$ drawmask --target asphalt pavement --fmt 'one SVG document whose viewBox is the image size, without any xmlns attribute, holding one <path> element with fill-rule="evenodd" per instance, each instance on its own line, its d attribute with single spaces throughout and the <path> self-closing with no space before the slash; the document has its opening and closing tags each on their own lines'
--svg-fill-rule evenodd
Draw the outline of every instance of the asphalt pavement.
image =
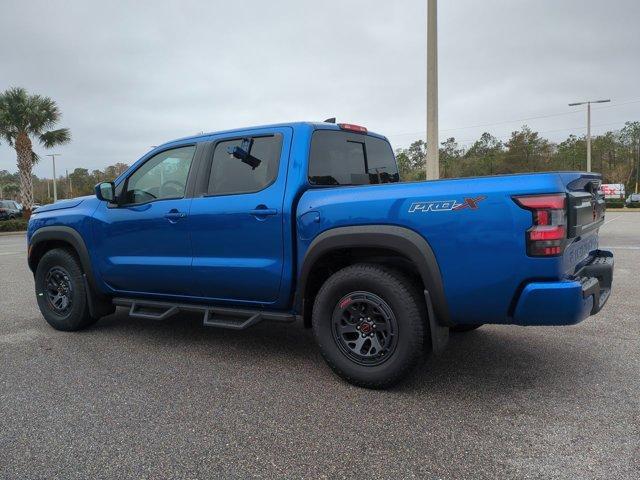
<svg viewBox="0 0 640 480">
<path fill-rule="evenodd" d="M 24 236 L 0 236 L 0 479 L 172 478 L 597 478 L 638 479 L 640 470 L 640 213 L 610 212 L 601 233 L 601 246 L 613 249 L 616 259 L 613 296 L 602 312 L 573 327 L 485 326 L 474 332 L 453 336 L 444 355 L 427 360 L 408 381 L 390 391 L 367 391 L 342 382 L 324 364 L 310 332 L 299 325 L 262 324 L 243 332 L 204 328 L 198 315 L 180 315 L 163 322 L 128 318 L 122 309 L 84 332 L 68 333 L 53 331 L 41 317 L 35 301 L 32 277 L 26 265 Z"/>
</svg>

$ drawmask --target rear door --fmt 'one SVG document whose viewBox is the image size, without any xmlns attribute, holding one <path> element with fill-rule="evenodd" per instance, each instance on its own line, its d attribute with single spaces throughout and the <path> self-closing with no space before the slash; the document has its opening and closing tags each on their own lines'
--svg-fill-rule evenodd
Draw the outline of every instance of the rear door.
<svg viewBox="0 0 640 480">
<path fill-rule="evenodd" d="M 292 128 L 279 128 L 254 130 L 218 138 L 210 147 L 209 159 L 200 171 L 198 192 L 191 205 L 190 226 L 193 250 L 193 273 L 194 289 L 198 295 L 214 301 L 247 302 L 266 304 L 275 302 L 278 298 L 283 267 L 283 204 Z"/>
</svg>

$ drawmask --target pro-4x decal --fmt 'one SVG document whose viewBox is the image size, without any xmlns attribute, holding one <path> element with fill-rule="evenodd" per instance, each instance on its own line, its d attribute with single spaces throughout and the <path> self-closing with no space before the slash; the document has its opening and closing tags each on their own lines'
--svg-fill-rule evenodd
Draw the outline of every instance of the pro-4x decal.
<svg viewBox="0 0 640 480">
<path fill-rule="evenodd" d="M 462 201 L 454 200 L 441 200 L 416 202 L 412 203 L 409 209 L 409 213 L 422 212 L 456 211 L 468 208 L 472 210 L 478 209 L 478 203 L 486 199 L 486 196 L 479 196 L 477 197 L 465 197 Z"/>
</svg>

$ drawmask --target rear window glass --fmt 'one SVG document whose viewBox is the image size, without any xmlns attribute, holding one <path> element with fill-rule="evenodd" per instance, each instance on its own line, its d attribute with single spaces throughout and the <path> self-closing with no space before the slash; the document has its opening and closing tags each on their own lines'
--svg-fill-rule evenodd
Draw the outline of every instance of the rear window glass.
<svg viewBox="0 0 640 480">
<path fill-rule="evenodd" d="M 314 132 L 312 138 L 308 174 L 310 184 L 318 185 L 361 185 L 399 182 L 399 175 L 394 155 L 389 143 L 384 140 L 370 136 L 338 131 L 321 130 Z"/>
</svg>

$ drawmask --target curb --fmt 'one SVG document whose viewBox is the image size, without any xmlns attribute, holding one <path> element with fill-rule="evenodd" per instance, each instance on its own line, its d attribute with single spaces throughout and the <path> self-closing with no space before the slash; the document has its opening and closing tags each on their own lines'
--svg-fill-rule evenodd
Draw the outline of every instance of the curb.
<svg viewBox="0 0 640 480">
<path fill-rule="evenodd" d="M 13 236 L 24 235 L 28 232 L 24 231 L 17 231 L 15 232 L 0 232 L 0 236 Z"/>
</svg>

